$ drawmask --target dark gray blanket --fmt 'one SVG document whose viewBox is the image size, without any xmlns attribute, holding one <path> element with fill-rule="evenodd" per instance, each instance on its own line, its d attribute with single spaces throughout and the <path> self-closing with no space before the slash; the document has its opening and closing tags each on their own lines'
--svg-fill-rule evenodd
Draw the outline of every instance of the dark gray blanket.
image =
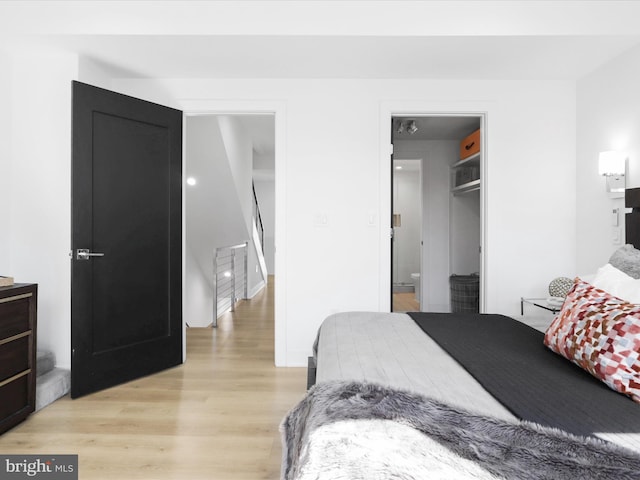
<svg viewBox="0 0 640 480">
<path fill-rule="evenodd" d="M 322 475 L 323 457 L 330 458 L 332 452 L 322 451 L 322 458 L 310 458 L 309 442 L 314 432 L 328 425 L 350 420 L 389 420 L 411 427 L 440 445 L 457 458 L 473 461 L 496 478 L 524 480 L 533 479 L 561 480 L 566 479 L 610 479 L 623 480 L 640 479 L 640 455 L 615 445 L 593 438 L 575 436 L 558 430 L 539 426 L 528 422 L 511 423 L 472 414 L 419 395 L 374 385 L 349 382 L 324 382 L 313 387 L 308 394 L 284 419 L 281 428 L 283 443 L 282 480 L 294 480 L 300 478 L 399 478 L 429 479 L 428 470 L 416 471 L 414 476 L 395 476 L 392 464 L 387 475 L 376 471 L 374 475 L 367 475 L 367 461 L 359 466 L 362 476 L 354 477 L 347 473 L 335 474 L 336 464 L 332 465 L 333 472 L 330 476 Z M 306 465 L 314 463 L 314 474 L 304 473 Z M 476 478 L 458 476 L 458 472 L 452 470 L 449 478 Z M 406 457 L 413 455 L 408 447 Z M 455 462 L 449 462 L 450 468 L 455 468 Z"/>
<path fill-rule="evenodd" d="M 481 385 L 518 418 L 542 425 L 554 427 L 578 435 L 592 435 L 596 433 L 640 433 L 640 406 L 628 397 L 614 391 L 597 379 L 571 362 L 546 348 L 543 343 L 543 333 L 509 317 L 492 314 L 445 314 L 421 313 L 408 313 L 422 329 L 473 376 Z"/>
</svg>

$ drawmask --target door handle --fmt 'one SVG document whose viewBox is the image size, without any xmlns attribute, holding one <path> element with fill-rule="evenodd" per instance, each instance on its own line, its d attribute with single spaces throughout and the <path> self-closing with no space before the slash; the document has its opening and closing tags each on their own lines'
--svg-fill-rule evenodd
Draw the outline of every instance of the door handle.
<svg viewBox="0 0 640 480">
<path fill-rule="evenodd" d="M 93 253 L 88 249 L 77 249 L 76 252 L 76 259 L 79 260 L 88 260 L 92 257 L 103 257 L 105 253 Z"/>
</svg>

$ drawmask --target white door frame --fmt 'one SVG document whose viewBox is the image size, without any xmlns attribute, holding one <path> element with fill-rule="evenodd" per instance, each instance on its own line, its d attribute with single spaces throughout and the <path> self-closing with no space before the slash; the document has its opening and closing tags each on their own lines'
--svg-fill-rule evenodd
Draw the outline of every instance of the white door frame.
<svg viewBox="0 0 640 480">
<path fill-rule="evenodd" d="M 426 103 L 422 105 L 418 102 L 399 101 L 395 102 L 383 102 L 380 106 L 380 123 L 379 127 L 380 137 L 379 156 L 380 200 L 380 218 L 388 221 L 381 221 L 379 271 L 380 276 L 379 305 L 380 311 L 391 312 L 391 234 L 390 230 L 392 185 L 391 180 L 391 122 L 393 117 L 431 117 L 472 116 L 480 118 L 481 126 L 481 177 L 480 200 L 480 248 L 480 313 L 486 313 L 487 271 L 487 256 L 488 248 L 486 240 L 487 236 L 487 197 L 489 178 L 487 165 L 488 139 L 488 112 L 490 106 L 486 104 L 478 105 L 474 103 L 465 104 L 452 102 L 448 104 L 434 103 Z"/>
<path fill-rule="evenodd" d="M 286 145 L 285 136 L 286 114 L 286 103 L 282 101 L 240 100 L 236 101 L 201 99 L 185 99 L 177 101 L 185 116 L 210 115 L 235 115 L 268 114 L 274 115 L 275 125 L 275 240 L 276 244 L 274 264 L 277 273 L 275 277 L 274 312 L 274 361 L 276 366 L 287 366 L 286 334 L 287 325 L 285 297 L 286 287 L 286 214 Z M 186 243 L 185 204 L 183 191 L 183 277 L 186 266 Z M 183 157 L 183 177 L 186 164 Z M 185 294 L 183 282 L 183 303 Z M 183 351 L 186 352 L 186 339 Z M 182 338 L 186 338 L 186 331 Z"/>
</svg>

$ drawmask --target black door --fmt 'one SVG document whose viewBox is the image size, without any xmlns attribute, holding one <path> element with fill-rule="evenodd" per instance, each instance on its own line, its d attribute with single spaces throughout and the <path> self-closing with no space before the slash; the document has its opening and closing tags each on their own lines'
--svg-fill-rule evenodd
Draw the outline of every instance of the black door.
<svg viewBox="0 0 640 480">
<path fill-rule="evenodd" d="M 73 81 L 72 167 L 72 378 L 71 394 L 73 398 L 115 385 L 180 364 L 182 360 L 181 248 L 182 112 L 174 109 Z"/>
</svg>

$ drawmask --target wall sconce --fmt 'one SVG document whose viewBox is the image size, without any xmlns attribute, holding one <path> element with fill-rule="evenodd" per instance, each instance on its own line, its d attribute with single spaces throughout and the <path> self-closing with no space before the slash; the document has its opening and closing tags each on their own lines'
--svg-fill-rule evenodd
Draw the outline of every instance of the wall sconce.
<svg viewBox="0 0 640 480">
<path fill-rule="evenodd" d="M 610 151 L 606 151 L 599 154 L 599 174 L 606 177 L 606 185 L 607 191 L 613 198 L 624 196 L 626 185 L 625 175 L 627 154 L 626 152 Z"/>
</svg>

